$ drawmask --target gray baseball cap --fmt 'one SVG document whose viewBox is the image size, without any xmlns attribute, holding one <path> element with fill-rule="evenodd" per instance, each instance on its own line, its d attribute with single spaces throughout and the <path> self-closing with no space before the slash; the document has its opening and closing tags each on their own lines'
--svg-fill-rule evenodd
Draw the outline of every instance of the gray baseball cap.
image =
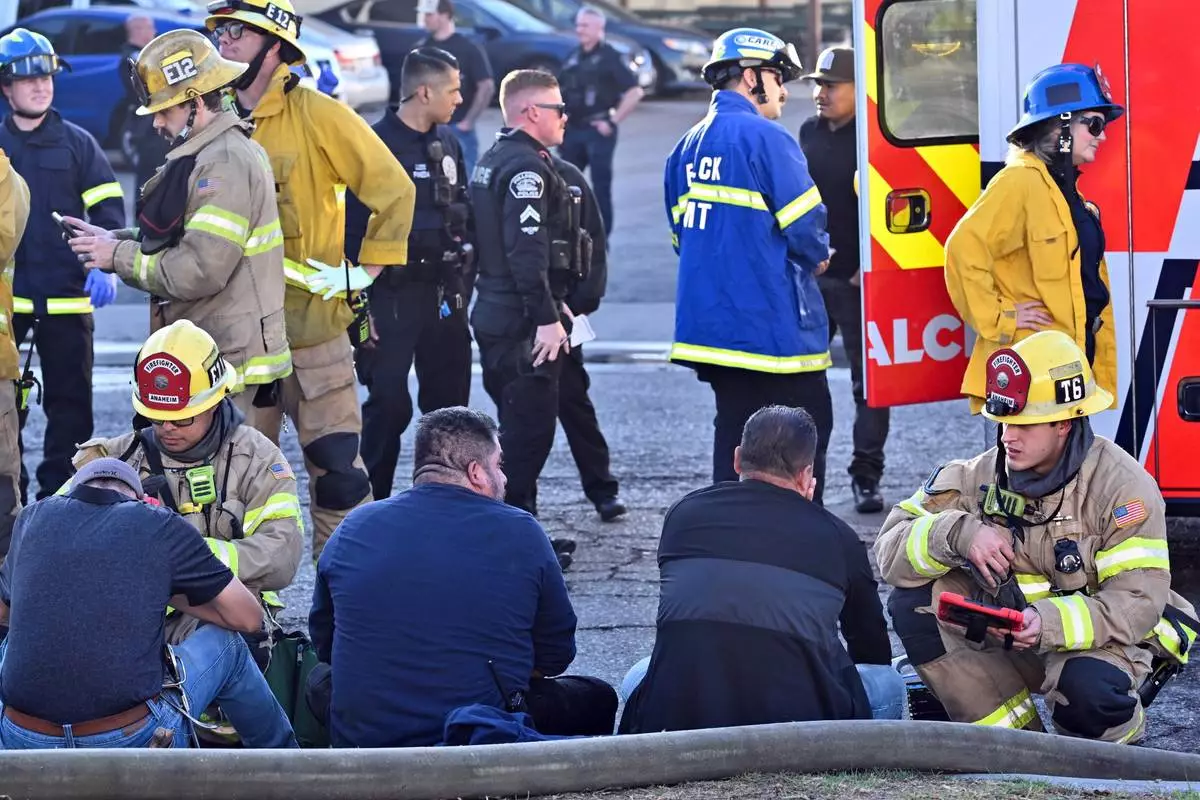
<svg viewBox="0 0 1200 800">
<path fill-rule="evenodd" d="M 138 499 L 143 499 L 144 493 L 142 483 L 138 474 L 129 464 L 114 457 L 103 457 L 87 463 L 72 477 L 71 486 L 75 488 L 95 479 L 102 478 L 116 480 L 125 484 L 135 493 Z"/>
</svg>

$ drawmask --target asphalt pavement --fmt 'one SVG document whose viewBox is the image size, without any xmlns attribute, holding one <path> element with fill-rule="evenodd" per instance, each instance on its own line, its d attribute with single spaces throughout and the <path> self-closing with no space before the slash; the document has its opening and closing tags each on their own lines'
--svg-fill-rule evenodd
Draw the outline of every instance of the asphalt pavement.
<svg viewBox="0 0 1200 800">
<path fill-rule="evenodd" d="M 713 404 L 710 391 L 687 370 L 663 362 L 672 327 L 675 269 L 662 202 L 661 163 L 680 134 L 705 113 L 703 100 L 645 102 L 620 131 L 616 184 L 616 225 L 612 245 L 608 299 L 594 319 L 599 339 L 585 350 L 599 358 L 589 358 L 593 396 L 630 515 L 619 521 L 604 525 L 584 498 L 566 443 L 560 434 L 540 484 L 540 519 L 550 535 L 574 537 L 580 545 L 567 579 L 579 617 L 578 654 L 571 672 L 595 675 L 617 684 L 631 665 L 651 651 L 659 585 L 655 552 L 664 512 L 679 497 L 706 484 L 710 475 Z M 932 468 L 948 459 L 971 455 L 986 447 L 982 423 L 970 417 L 963 401 L 894 408 L 882 489 L 888 502 L 900 501 L 922 485 Z M 130 370 L 138 341 L 145 336 L 149 319 L 143 296 L 122 290 L 120 303 L 97 314 L 97 364 L 95 386 L 96 434 L 115 436 L 126 430 L 130 419 Z M 848 521 L 870 544 L 884 517 L 854 513 L 847 474 L 853 411 L 848 371 L 839 365 L 828 373 L 836 414 L 825 493 L 827 506 Z M 1151 745 L 1178 750 L 1197 751 L 1196 728 L 1200 681 L 1193 667 L 1165 690 L 1150 712 Z M 294 584 L 282 594 L 288 606 L 282 620 L 290 627 L 305 628 L 314 570 L 307 557 Z M 38 451 L 45 419 L 36 405 L 31 413 L 25 442 Z M 396 490 L 409 485 L 412 432 L 406 435 Z M 1180 568 L 1176 586 L 1194 602 L 1200 601 L 1193 573 Z M 791 102 L 784 123 L 795 131 L 812 104 Z M 480 385 L 477 367 L 471 404 L 492 414 L 495 410 Z M 284 452 L 298 467 L 303 462 L 292 430 L 284 431 Z M 486 137 L 499 126 L 496 111 L 486 115 L 480 131 Z M 306 477 L 298 468 L 302 501 L 307 506 Z M 1200 557 L 1190 553 L 1175 564 L 1200 564 Z M 37 453 L 28 453 L 25 461 L 32 475 Z M 1176 532 L 1190 533 L 1189 523 L 1174 523 Z"/>
</svg>

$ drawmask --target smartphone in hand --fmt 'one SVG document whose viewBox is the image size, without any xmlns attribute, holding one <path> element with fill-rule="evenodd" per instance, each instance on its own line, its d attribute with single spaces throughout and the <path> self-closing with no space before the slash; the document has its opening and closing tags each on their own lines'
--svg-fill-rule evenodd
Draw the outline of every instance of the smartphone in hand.
<svg viewBox="0 0 1200 800">
<path fill-rule="evenodd" d="M 66 239 L 74 238 L 80 235 L 79 231 L 69 225 L 63 217 L 62 215 L 57 212 L 52 212 L 53 219 L 63 232 Z"/>
</svg>

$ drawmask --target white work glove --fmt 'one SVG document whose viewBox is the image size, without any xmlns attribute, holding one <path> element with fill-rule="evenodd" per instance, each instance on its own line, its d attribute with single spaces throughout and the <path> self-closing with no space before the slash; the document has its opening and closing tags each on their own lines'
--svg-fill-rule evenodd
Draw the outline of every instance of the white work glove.
<svg viewBox="0 0 1200 800">
<path fill-rule="evenodd" d="M 307 284 L 314 293 L 321 294 L 324 300 L 330 300 L 339 292 L 347 293 L 367 288 L 374 280 L 362 266 L 331 266 L 311 258 L 306 262 L 317 271 L 306 279 Z"/>
</svg>

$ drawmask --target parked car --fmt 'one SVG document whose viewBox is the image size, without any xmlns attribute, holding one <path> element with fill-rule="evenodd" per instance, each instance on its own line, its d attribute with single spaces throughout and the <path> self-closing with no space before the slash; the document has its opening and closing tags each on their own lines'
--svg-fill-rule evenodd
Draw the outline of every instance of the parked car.
<svg viewBox="0 0 1200 800">
<path fill-rule="evenodd" d="M 664 94 L 695 90 L 708 89 L 701 76 L 701 69 L 711 53 L 712 39 L 706 32 L 680 26 L 652 23 L 607 0 L 507 0 L 512 4 L 546 19 L 560 29 L 573 30 L 577 13 L 585 5 L 600 9 L 606 15 L 606 27 L 610 40 L 616 35 L 635 41 L 650 53 L 657 76 L 656 92 Z"/>
<path fill-rule="evenodd" d="M 575 37 L 559 31 L 549 22 L 502 0 L 455 0 L 455 21 L 459 31 L 485 48 L 497 80 L 516 68 L 541 68 L 555 73 L 577 44 Z M 331 4 L 325 0 L 315 0 L 299 4 L 298 10 L 310 17 L 315 16 L 349 31 L 374 33 L 393 86 L 397 90 L 403 58 L 427 32 L 418 22 L 417 0 L 336 0 Z M 650 55 L 637 43 L 621 37 L 614 37 L 609 41 L 624 57 L 644 89 L 652 89 L 656 78 Z"/>
<path fill-rule="evenodd" d="M 314 87 L 334 86 L 329 93 L 345 102 L 354 109 L 364 111 L 385 105 L 389 90 L 387 73 L 383 68 L 378 46 L 370 35 L 356 35 L 317 19 L 304 19 L 301 39 L 308 63 L 295 71 L 305 78 L 310 78 Z M 20 0 L 19 7 L 22 17 L 27 18 L 40 11 L 72 5 L 75 10 L 119 6 L 125 6 L 128 13 L 158 13 L 189 18 L 189 24 L 184 26 L 204 30 L 203 21 L 207 14 L 206 5 L 190 0 L 94 0 Z M 159 34 L 168 29 L 158 26 Z"/>
</svg>

